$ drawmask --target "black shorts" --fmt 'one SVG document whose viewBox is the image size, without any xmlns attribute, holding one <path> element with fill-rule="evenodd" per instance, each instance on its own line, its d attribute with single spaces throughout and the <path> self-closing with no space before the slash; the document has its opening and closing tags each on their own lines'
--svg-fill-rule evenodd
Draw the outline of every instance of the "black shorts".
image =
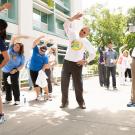
<svg viewBox="0 0 135 135">
<path fill-rule="evenodd" d="M 38 72 L 40 71 L 34 71 L 30 70 L 30 74 L 32 81 L 34 87 L 38 87 L 40 86 L 36 85 L 36 81 L 38 76 Z"/>
</svg>

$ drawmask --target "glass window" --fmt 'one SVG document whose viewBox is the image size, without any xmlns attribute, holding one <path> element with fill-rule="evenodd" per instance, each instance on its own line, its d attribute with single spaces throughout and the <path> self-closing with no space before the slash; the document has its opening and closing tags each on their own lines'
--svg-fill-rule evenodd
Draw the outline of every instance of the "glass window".
<svg viewBox="0 0 135 135">
<path fill-rule="evenodd" d="M 64 22 L 61 21 L 57 19 L 56 21 L 57 23 L 57 28 L 64 30 L 62 29 L 64 29 L 63 26 Z"/>
<path fill-rule="evenodd" d="M 47 14 L 42 12 L 41 13 L 41 22 L 46 23 L 47 23 Z"/>
<path fill-rule="evenodd" d="M 33 9 L 33 19 L 37 21 L 41 21 L 40 11 L 36 9 Z"/>
<path fill-rule="evenodd" d="M 3 4 L 8 2 L 8 0 L 1 0 L 1 5 L 3 5 Z"/>
<path fill-rule="evenodd" d="M 18 6 L 17 8 L 18 4 L 17 6 L 17 0 L 0 0 L 2 6 L 3 4 L 8 2 L 12 4 L 12 8 L 7 11 L 8 12 L 8 16 L 7 17 L 11 19 L 17 19 L 18 10 L 17 12 Z"/>
<path fill-rule="evenodd" d="M 64 60 L 64 57 L 66 57 L 62 55 L 58 55 L 58 64 L 63 64 Z"/>
<path fill-rule="evenodd" d="M 40 15 L 40 11 L 34 8 L 33 11 L 35 14 Z"/>
</svg>

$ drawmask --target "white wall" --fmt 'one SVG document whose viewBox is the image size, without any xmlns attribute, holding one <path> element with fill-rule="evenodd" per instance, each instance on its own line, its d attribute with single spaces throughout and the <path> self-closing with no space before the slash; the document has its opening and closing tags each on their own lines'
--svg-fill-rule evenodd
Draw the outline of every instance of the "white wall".
<svg viewBox="0 0 135 135">
<path fill-rule="evenodd" d="M 32 35 L 32 32 L 33 28 L 32 30 L 33 22 L 33 0 L 19 0 L 19 18 L 18 16 L 19 20 L 19 34 L 23 34 Z"/>
<path fill-rule="evenodd" d="M 71 15 L 73 15 L 78 12 L 82 12 L 82 8 L 83 10 L 82 5 L 82 0 L 70 0 L 71 2 Z"/>
<path fill-rule="evenodd" d="M 8 22 L 7 32 L 10 33 L 18 34 L 18 25 L 14 24 Z"/>
<path fill-rule="evenodd" d="M 18 17 L 19 19 L 18 34 L 23 35 L 33 36 L 33 0 L 18 0 L 19 6 L 19 15 Z M 30 53 L 32 45 L 32 40 L 30 39 L 25 40 L 27 39 L 20 41 L 24 43 L 24 50 L 26 58 L 30 56 Z"/>
</svg>

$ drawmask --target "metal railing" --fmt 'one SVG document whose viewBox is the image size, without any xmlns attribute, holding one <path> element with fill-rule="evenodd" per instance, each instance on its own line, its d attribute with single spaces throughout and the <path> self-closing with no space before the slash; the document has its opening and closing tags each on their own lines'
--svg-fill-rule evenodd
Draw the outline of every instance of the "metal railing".
<svg viewBox="0 0 135 135">
<path fill-rule="evenodd" d="M 33 25 L 34 27 L 39 29 L 42 30 L 48 30 L 48 24 L 35 20 L 33 20 Z"/>
<path fill-rule="evenodd" d="M 65 35 L 65 34 L 64 30 L 57 28 L 56 29 L 56 33 L 61 35 Z"/>
</svg>

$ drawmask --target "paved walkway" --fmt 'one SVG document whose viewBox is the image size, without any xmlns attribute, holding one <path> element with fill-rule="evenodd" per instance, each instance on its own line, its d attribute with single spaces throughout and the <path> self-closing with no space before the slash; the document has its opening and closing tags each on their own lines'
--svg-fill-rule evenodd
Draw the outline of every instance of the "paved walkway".
<svg viewBox="0 0 135 135">
<path fill-rule="evenodd" d="M 26 104 L 18 106 L 9 105 L 5 105 L 4 108 L 6 114 L 7 120 L 4 124 L 0 125 L 0 135 L 135 135 L 135 108 L 127 108 L 126 105 L 129 101 L 130 97 L 130 83 L 126 86 L 118 86 L 119 91 L 111 91 L 113 90 L 108 91 L 98 85 L 98 77 L 93 77 L 88 80 L 84 80 L 84 96 L 87 108 L 86 110 L 79 109 L 74 96 L 74 91 L 72 90 L 69 91 L 69 107 L 65 109 L 59 109 L 61 95 L 60 90 L 60 86 L 54 86 L 53 101 L 48 101 L 46 102 L 42 100 L 40 101 L 34 101 L 35 96 L 33 91 L 22 91 L 22 93 L 26 94 L 28 102 Z"/>
</svg>

